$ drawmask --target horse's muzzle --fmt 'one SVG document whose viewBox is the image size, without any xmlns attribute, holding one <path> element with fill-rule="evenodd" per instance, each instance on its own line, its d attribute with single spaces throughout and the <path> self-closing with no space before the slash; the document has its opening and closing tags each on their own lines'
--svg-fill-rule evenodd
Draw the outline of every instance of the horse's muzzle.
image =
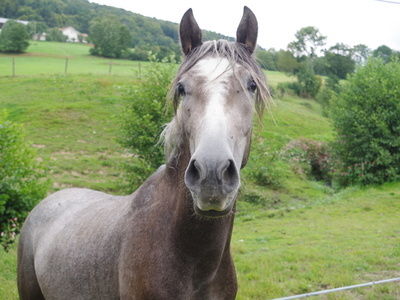
<svg viewBox="0 0 400 300">
<path fill-rule="evenodd" d="M 239 173 L 237 168 L 233 159 L 217 160 L 212 161 L 212 160 L 203 161 L 198 158 L 192 158 L 186 171 L 185 176 L 185 183 L 193 196 L 195 212 L 203 216 L 216 217 L 222 216 L 228 214 L 232 209 L 240 183 Z"/>
</svg>

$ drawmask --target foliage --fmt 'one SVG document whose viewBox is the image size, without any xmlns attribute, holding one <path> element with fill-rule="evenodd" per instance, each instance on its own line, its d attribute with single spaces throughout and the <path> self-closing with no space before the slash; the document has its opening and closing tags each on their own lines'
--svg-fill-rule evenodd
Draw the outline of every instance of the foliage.
<svg viewBox="0 0 400 300">
<path fill-rule="evenodd" d="M 272 49 L 271 49 L 268 51 L 267 51 L 263 49 L 257 49 L 256 53 L 256 57 L 257 61 L 263 69 L 270 70 L 277 70 L 275 60 L 276 55 L 274 50 Z"/>
<path fill-rule="evenodd" d="M 341 162 L 338 166 L 338 179 L 340 184 L 361 183 L 359 184 L 381 183 L 387 181 L 396 180 L 400 178 L 400 82 L 400 63 L 389 63 L 385 65 L 382 60 L 371 60 L 366 66 L 359 69 L 348 81 L 343 87 L 335 101 L 331 103 L 333 124 L 337 132 L 337 137 L 335 143 L 336 152 Z"/>
<path fill-rule="evenodd" d="M 382 45 L 380 46 L 372 52 L 373 57 L 382 59 L 385 63 L 388 63 L 390 61 L 393 54 L 394 53 L 392 49 L 389 47 L 385 45 Z"/>
<path fill-rule="evenodd" d="M 354 46 L 352 50 L 352 57 L 354 61 L 355 61 L 357 65 L 364 65 L 370 55 L 371 50 L 365 45 L 363 44 L 358 44 Z"/>
<path fill-rule="evenodd" d="M 334 99 L 334 98 L 339 90 L 339 84 L 337 80 L 333 78 L 328 77 L 325 81 L 324 84 L 316 96 L 316 100 L 320 103 L 322 110 L 322 112 L 324 116 L 328 116 L 329 114 L 329 110 L 330 104 Z"/>
<path fill-rule="evenodd" d="M 353 52 L 353 48 L 352 48 L 347 45 L 343 43 L 336 43 L 336 44 L 330 47 L 327 51 L 327 52 L 337 54 L 343 56 L 351 56 Z"/>
<path fill-rule="evenodd" d="M 6 52 L 19 53 L 24 52 L 29 45 L 29 34 L 26 25 L 24 25 L 15 21 L 8 21 L 3 27 L 0 33 L 0 52 Z"/>
<path fill-rule="evenodd" d="M 344 55 L 330 52 L 326 52 L 324 56 L 325 62 L 326 60 L 325 72 L 324 72 L 327 76 L 340 79 L 345 79 L 348 74 L 354 72 L 355 68 L 355 61 L 351 57 L 351 53 Z"/>
<path fill-rule="evenodd" d="M 293 140 L 286 145 L 282 152 L 282 156 L 289 161 L 297 174 L 303 174 L 315 180 L 323 181 L 327 183 L 331 183 L 331 154 L 329 153 L 329 149 L 326 143 L 302 138 L 304 139 Z"/>
<path fill-rule="evenodd" d="M 30 37 L 32 37 L 36 34 L 40 34 L 48 31 L 48 26 L 43 22 L 38 22 L 30 21 L 27 26 Z"/>
<path fill-rule="evenodd" d="M 317 94 L 322 84 L 322 81 L 320 77 L 316 76 L 313 70 L 312 66 L 310 62 L 306 61 L 301 64 L 299 70 L 295 73 L 297 80 L 296 82 L 292 82 L 287 84 L 288 88 L 294 91 L 294 93 L 301 97 L 314 98 Z"/>
<path fill-rule="evenodd" d="M 171 65 L 158 63 L 153 63 L 150 72 L 146 73 L 140 85 L 133 88 L 129 96 L 130 102 L 127 106 L 123 117 L 122 130 L 122 135 L 119 142 L 130 151 L 135 156 L 127 167 L 130 177 L 131 175 L 130 184 L 136 185 L 148 177 L 149 173 L 161 165 L 164 161 L 163 149 L 159 142 L 159 138 L 164 125 L 172 119 L 172 111 L 166 108 L 166 101 L 169 88 L 175 68 Z"/>
<path fill-rule="evenodd" d="M 143 16 L 126 10 L 90 2 L 86 0 L 68 0 L 63 1 L 59 0 L 0 0 L 0 16 L 8 18 L 26 20 L 45 23 L 45 25 L 51 28 L 59 28 L 68 26 L 72 26 L 82 33 L 89 33 L 90 25 L 95 18 L 101 19 L 112 17 L 116 19 L 127 27 L 131 37 L 129 44 L 129 48 L 139 49 L 147 52 L 152 51 L 160 60 L 174 53 L 176 58 L 180 56 L 180 50 L 178 32 L 178 24 L 153 18 Z M 224 35 L 204 30 L 203 33 L 204 40 L 217 39 L 233 39 Z M 165 49 L 169 51 L 165 55 Z"/>
<path fill-rule="evenodd" d="M 284 179 L 286 171 L 284 166 L 279 159 L 279 152 L 267 146 L 262 142 L 258 142 L 254 141 L 252 144 L 252 150 L 251 152 L 252 160 L 257 161 L 258 165 L 256 168 L 250 168 L 246 169 L 246 173 L 252 180 L 256 184 L 260 186 L 267 187 L 272 189 L 276 189 L 282 187 L 282 180 Z"/>
<path fill-rule="evenodd" d="M 50 28 L 52 29 L 48 30 L 46 37 L 46 41 L 62 42 L 66 42 L 68 38 L 68 37 L 61 32 L 58 28 Z"/>
<path fill-rule="evenodd" d="M 117 20 L 116 18 L 98 18 L 93 20 L 90 26 L 90 39 L 94 46 L 91 50 L 91 54 L 96 55 L 107 57 L 116 58 L 120 58 L 123 52 L 129 47 L 131 38 L 128 28 Z"/>
<path fill-rule="evenodd" d="M 299 62 L 298 62 L 290 51 L 287 51 L 281 50 L 276 53 L 276 66 L 277 70 L 287 73 L 292 74 L 296 72 L 300 66 Z"/>
<path fill-rule="evenodd" d="M 14 240 L 19 228 L 27 215 L 37 202 L 45 196 L 47 188 L 47 183 L 43 181 L 45 175 L 43 167 L 36 161 L 35 154 L 30 147 L 26 146 L 21 126 L 8 121 L 4 113 L 0 117 L 0 221 L 0 243 L 6 250 Z"/>
<path fill-rule="evenodd" d="M 326 41 L 326 37 L 321 34 L 318 29 L 312 26 L 307 26 L 309 27 L 304 27 L 297 31 L 295 35 L 296 40 L 288 44 L 288 49 L 298 57 L 304 57 L 302 56 L 311 57 L 315 57 L 317 54 L 320 47 L 324 46 Z"/>
</svg>

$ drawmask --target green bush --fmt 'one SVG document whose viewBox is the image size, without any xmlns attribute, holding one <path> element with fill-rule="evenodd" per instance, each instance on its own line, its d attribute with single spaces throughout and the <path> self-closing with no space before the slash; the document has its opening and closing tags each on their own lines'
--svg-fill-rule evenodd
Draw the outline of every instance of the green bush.
<svg viewBox="0 0 400 300">
<path fill-rule="evenodd" d="M 380 183 L 400 179 L 400 63 L 389 63 L 385 65 L 382 60 L 371 60 L 366 66 L 361 68 L 348 79 L 331 105 L 331 115 L 337 135 L 334 147 L 340 163 L 337 167 L 337 179 L 339 184 L 345 185 L 353 183 L 362 184 Z"/>
<path fill-rule="evenodd" d="M 255 183 L 260 186 L 266 186 L 272 189 L 277 189 L 281 188 L 284 180 L 288 176 L 287 167 L 284 162 L 280 159 L 280 151 L 275 149 L 270 146 L 262 139 L 258 139 L 253 141 L 251 148 L 251 153 L 247 167 L 243 169 L 244 178 L 249 178 Z"/>
<path fill-rule="evenodd" d="M 45 174 L 44 169 L 36 159 L 33 151 L 25 142 L 21 126 L 8 121 L 4 113 L 0 115 L 0 217 L 0 243 L 6 249 L 14 241 L 15 237 L 19 230 L 20 226 L 29 212 L 39 200 L 45 196 L 48 186 L 48 182 L 44 180 Z"/>
<path fill-rule="evenodd" d="M 296 93 L 298 95 L 302 97 L 306 97 L 315 98 L 322 84 L 322 81 L 320 77 L 316 76 L 312 68 L 309 64 L 305 64 L 307 65 L 302 66 L 296 74 L 297 82 L 292 83 L 292 88 Z"/>
<path fill-rule="evenodd" d="M 58 28 L 51 28 L 47 33 L 46 37 L 46 41 L 62 42 L 66 42 L 68 38 L 68 37 L 61 32 Z"/>
<path fill-rule="evenodd" d="M 142 182 L 155 169 L 161 165 L 164 161 L 163 147 L 159 142 L 159 138 L 165 124 L 169 122 L 172 118 L 172 109 L 167 109 L 166 102 L 167 96 L 172 78 L 175 69 L 175 65 L 156 63 L 152 63 L 152 65 L 144 75 L 142 82 L 131 90 L 129 97 L 130 102 L 125 109 L 122 124 L 122 134 L 119 142 L 130 151 L 134 156 L 127 166 L 129 180 L 129 184 L 134 186 Z"/>
<path fill-rule="evenodd" d="M 331 183 L 332 167 L 332 160 L 328 145 L 322 142 L 303 138 L 298 140 L 293 140 L 286 145 L 281 154 L 283 158 L 289 162 L 294 170 L 298 174 L 303 174 L 314 180 L 323 181 L 329 184 Z"/>
<path fill-rule="evenodd" d="M 0 34 L 0 51 L 3 52 L 20 53 L 25 51 L 29 45 L 29 39 L 30 37 L 28 31 L 27 26 L 22 24 L 15 21 L 8 21 L 3 27 Z"/>
</svg>

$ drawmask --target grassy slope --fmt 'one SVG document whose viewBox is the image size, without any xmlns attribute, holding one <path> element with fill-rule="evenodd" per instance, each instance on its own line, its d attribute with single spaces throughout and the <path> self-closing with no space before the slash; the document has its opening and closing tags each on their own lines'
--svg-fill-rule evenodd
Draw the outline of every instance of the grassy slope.
<svg viewBox="0 0 400 300">
<path fill-rule="evenodd" d="M 71 74 L 108 74 L 109 70 L 109 64 L 112 63 L 112 74 L 134 76 L 138 77 L 147 67 L 149 63 L 143 62 L 131 61 L 127 60 L 109 59 L 89 56 L 89 45 L 64 43 L 32 41 L 26 53 L 19 55 L 0 55 L 0 76 L 10 76 L 12 73 L 12 62 L 11 57 L 15 57 L 16 74 L 20 76 L 28 75 L 47 74 L 63 74 L 65 70 L 65 58 L 69 57 L 68 66 L 68 73 Z"/>
<path fill-rule="evenodd" d="M 262 156 L 264 151 L 276 151 L 293 139 L 304 137 L 327 141 L 332 135 L 329 123 L 320 114 L 320 107 L 313 101 L 290 97 L 277 101 L 270 114 L 266 114 L 262 125 L 255 130 L 254 148 L 248 166 L 244 171 L 245 191 L 256 193 L 272 205 L 251 205 L 243 201 L 239 203 L 233 242 L 233 249 L 240 285 L 238 299 L 262 299 L 395 276 L 400 276 L 399 220 L 400 184 L 389 184 L 364 190 L 352 189 L 333 195 L 331 190 L 321 184 L 301 177 L 286 169 L 280 187 L 272 189 L 257 185 L 249 179 L 250 170 L 261 167 L 258 158 Z M 39 155 L 49 166 L 53 183 L 53 190 L 68 186 L 84 186 L 114 193 L 120 192 L 121 173 L 119 165 L 127 156 L 115 140 L 118 132 L 118 118 L 124 103 L 128 101 L 129 89 L 139 83 L 134 77 L 99 75 L 42 76 L 9 78 L 0 77 L 0 108 L 7 108 L 12 119 L 24 123 L 30 141 L 34 143 Z M 0 299 L 16 299 L 15 274 L 15 248 L 9 253 L 0 252 Z M 397 283 L 334 295 L 331 299 L 376 298 L 395 299 L 400 297 L 400 289 Z M 36 51 L 56 55 L 64 48 L 64 55 L 82 55 L 82 61 L 93 59 L 80 52 L 86 46 L 52 43 L 38 43 Z M 285 75 L 278 73 L 268 73 L 272 85 L 285 80 Z M 86 67 L 82 64 L 81 72 L 86 73 Z"/>
</svg>

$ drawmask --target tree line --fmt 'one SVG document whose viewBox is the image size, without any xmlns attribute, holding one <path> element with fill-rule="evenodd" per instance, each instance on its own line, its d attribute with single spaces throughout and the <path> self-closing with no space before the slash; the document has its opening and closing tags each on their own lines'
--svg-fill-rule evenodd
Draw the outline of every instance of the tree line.
<svg viewBox="0 0 400 300">
<path fill-rule="evenodd" d="M 276 50 L 272 48 L 267 50 L 259 48 L 256 53 L 257 59 L 264 69 L 275 71 L 281 71 L 296 76 L 298 82 L 281 85 L 282 89 L 289 88 L 301 96 L 310 97 L 316 97 L 322 85 L 322 80 L 315 75 L 326 76 L 328 85 L 335 86 L 340 80 L 345 79 L 348 74 L 353 73 L 357 66 L 361 66 L 365 64 L 370 57 L 380 58 L 385 64 L 393 60 L 400 59 L 400 52 L 396 51 L 385 45 L 382 45 L 373 50 L 363 44 L 358 44 L 352 47 L 342 43 L 338 43 L 328 48 L 325 47 L 327 37 L 323 35 L 316 27 L 310 26 L 299 29 L 296 33 L 294 41 L 289 43 L 286 50 Z"/>
<path fill-rule="evenodd" d="M 82 33 L 90 33 L 90 28 L 95 21 L 105 19 L 117 20 L 130 33 L 124 36 L 129 40 L 122 42 L 135 51 L 127 56 L 134 59 L 147 60 L 149 52 L 155 55 L 160 59 L 167 58 L 173 56 L 180 57 L 180 52 L 178 30 L 178 24 L 144 16 L 121 9 L 92 3 L 86 0 L 0 0 L 0 17 L 31 21 L 28 27 L 30 34 L 45 32 L 50 33 L 49 40 L 53 40 L 62 41 L 63 37 L 54 29 L 68 26 L 72 26 Z M 229 37 L 210 31 L 203 31 L 203 35 L 205 39 L 230 39 Z M 106 50 L 106 55 L 112 57 L 118 57 L 119 51 L 109 53 Z"/>
</svg>

